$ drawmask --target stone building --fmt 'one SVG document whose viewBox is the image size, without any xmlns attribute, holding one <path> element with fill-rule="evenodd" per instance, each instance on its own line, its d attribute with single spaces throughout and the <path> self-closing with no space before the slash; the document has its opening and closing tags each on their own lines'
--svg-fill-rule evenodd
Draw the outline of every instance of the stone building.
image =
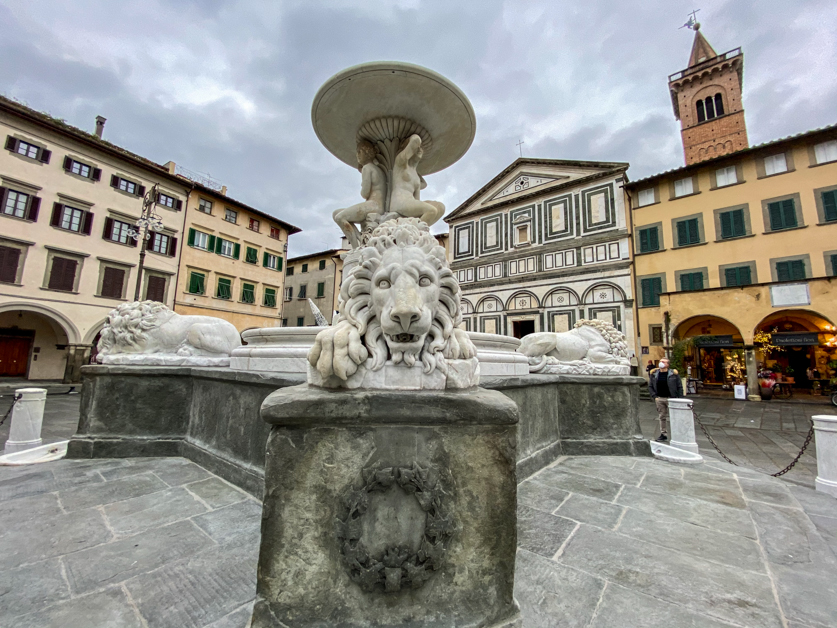
<svg viewBox="0 0 837 628">
<path fill-rule="evenodd" d="M 602 319 L 614 324 L 631 340 L 634 336 L 630 238 L 623 189 L 628 163 L 597 162 L 520 158 L 507 167 L 444 219 L 450 226 L 448 250 L 452 270 L 457 274 L 463 294 L 462 309 L 466 329 L 521 337 L 536 331 L 564 331 L 572 328 L 577 319 Z"/>
<path fill-rule="evenodd" d="M 700 25 L 696 23 L 694 40 L 687 68 L 668 77 L 675 118 L 681 122 L 681 134 L 686 164 L 688 165 L 748 148 L 748 143 L 742 99 L 744 58 L 741 49 L 737 48 L 718 55 L 699 30 Z"/>
<path fill-rule="evenodd" d="M 344 247 L 297 257 L 288 260 L 285 280 L 284 297 L 284 305 L 282 313 L 282 326 L 298 327 L 315 325 L 314 316 L 307 299 L 312 300 L 330 324 L 336 310 L 342 277 L 343 262 L 340 255 L 349 251 L 344 238 Z"/>
<path fill-rule="evenodd" d="M 185 203 L 184 245 L 181 250 L 179 279 L 174 302 L 174 310 L 181 314 L 216 316 L 232 322 L 240 332 L 252 328 L 279 326 L 283 317 L 283 292 L 285 284 L 284 261 L 287 254 L 288 237 L 300 229 L 226 195 L 226 187 L 217 190 L 203 185 L 194 184 Z M 176 172 L 176 164 L 168 163 L 169 170 Z"/>
</svg>

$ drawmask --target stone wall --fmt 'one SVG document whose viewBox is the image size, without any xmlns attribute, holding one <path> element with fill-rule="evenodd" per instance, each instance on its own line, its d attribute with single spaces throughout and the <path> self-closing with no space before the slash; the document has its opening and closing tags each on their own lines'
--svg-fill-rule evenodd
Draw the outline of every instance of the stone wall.
<svg viewBox="0 0 837 628">
<path fill-rule="evenodd" d="M 304 375 L 239 371 L 223 368 L 117 366 L 87 366 L 82 368 L 83 383 L 79 429 L 70 442 L 68 458 L 91 458 L 150 456 L 184 456 L 257 496 L 261 496 L 264 476 L 265 448 L 270 429 L 260 416 L 261 403 L 274 390 L 304 382 Z M 641 438 L 638 416 L 639 386 L 645 382 L 639 377 L 619 376 L 532 375 L 517 377 L 483 377 L 482 387 L 498 390 L 518 404 L 521 418 L 517 429 L 517 477 L 520 481 L 563 455 L 650 455 L 649 443 Z"/>
</svg>

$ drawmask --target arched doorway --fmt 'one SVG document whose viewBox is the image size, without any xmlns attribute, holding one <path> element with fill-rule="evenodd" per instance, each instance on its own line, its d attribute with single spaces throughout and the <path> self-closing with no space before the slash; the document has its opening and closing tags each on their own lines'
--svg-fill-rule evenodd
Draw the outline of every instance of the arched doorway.
<svg viewBox="0 0 837 628">
<path fill-rule="evenodd" d="M 746 369 L 743 337 L 738 328 L 728 320 L 712 315 L 697 315 L 689 318 L 679 323 L 673 333 L 672 362 L 675 367 L 686 371 L 681 374 L 692 380 L 697 380 L 705 387 L 729 389 L 734 385 L 746 382 Z"/>
<path fill-rule="evenodd" d="M 506 306 L 508 313 L 508 321 L 511 328 L 512 336 L 519 339 L 525 336 L 538 331 L 538 323 L 540 315 L 540 304 L 537 297 L 532 293 L 526 290 L 517 292 L 508 299 Z"/>
<path fill-rule="evenodd" d="M 36 380 L 59 380 L 64 378 L 67 360 L 68 345 L 78 342 L 76 327 L 66 327 L 59 314 L 45 312 L 41 309 L 13 309 L 6 305 L 0 311 L 0 377 L 22 378 Z"/>
<path fill-rule="evenodd" d="M 837 330 L 831 320 L 814 311 L 793 309 L 775 312 L 764 318 L 755 328 L 757 355 L 761 369 L 774 372 L 774 378 L 789 384 L 794 388 L 820 392 L 830 386 L 831 379 L 837 376 Z"/>
</svg>

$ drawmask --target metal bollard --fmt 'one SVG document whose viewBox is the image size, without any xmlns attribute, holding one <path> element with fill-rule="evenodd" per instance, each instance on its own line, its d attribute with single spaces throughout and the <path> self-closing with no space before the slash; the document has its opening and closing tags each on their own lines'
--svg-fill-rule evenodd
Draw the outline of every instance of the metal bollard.
<svg viewBox="0 0 837 628">
<path fill-rule="evenodd" d="M 12 410 L 10 430 L 9 437 L 5 444 L 4 453 L 8 454 L 33 448 L 42 445 L 41 432 L 47 390 L 39 388 L 24 388 L 15 390 L 15 395 L 19 397 Z"/>
<path fill-rule="evenodd" d="M 693 401 L 685 398 L 670 398 L 668 402 L 671 433 L 670 445 L 677 448 L 697 454 L 699 452 L 695 437 L 693 410 Z"/>
<path fill-rule="evenodd" d="M 837 498 L 837 416 L 831 415 L 818 415 L 812 417 L 814 426 L 817 457 L 817 476 L 815 482 L 816 490 L 824 492 Z"/>
</svg>

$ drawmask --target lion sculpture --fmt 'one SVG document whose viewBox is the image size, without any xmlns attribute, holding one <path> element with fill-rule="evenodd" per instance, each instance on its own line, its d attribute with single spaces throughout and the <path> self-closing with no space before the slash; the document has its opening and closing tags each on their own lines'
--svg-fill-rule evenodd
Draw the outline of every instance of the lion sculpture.
<svg viewBox="0 0 837 628">
<path fill-rule="evenodd" d="M 323 387 L 420 388 L 462 388 L 478 383 L 478 365 L 475 348 L 466 332 L 458 327 L 461 322 L 459 285 L 447 264 L 444 250 L 430 233 L 428 226 L 417 218 L 399 218 L 384 222 L 374 230 L 366 246 L 355 249 L 345 258 L 344 276 L 339 299 L 339 315 L 333 325 L 319 333 L 309 354 L 309 382 Z M 414 377 L 423 375 L 422 382 L 417 384 Z"/>
<path fill-rule="evenodd" d="M 530 334 L 522 338 L 520 346 L 517 351 L 529 357 L 530 373 L 562 373 L 627 375 L 630 371 L 630 362 L 624 335 L 610 323 L 598 320 L 579 320 L 571 331 L 557 333 L 547 332 Z"/>
<path fill-rule="evenodd" d="M 112 310 L 102 331 L 98 345 L 97 361 L 103 364 L 190 365 L 213 366 L 229 366 L 231 351 L 241 345 L 240 335 L 235 326 L 224 320 L 215 317 L 178 315 L 162 303 L 152 301 L 124 303 Z"/>
</svg>

